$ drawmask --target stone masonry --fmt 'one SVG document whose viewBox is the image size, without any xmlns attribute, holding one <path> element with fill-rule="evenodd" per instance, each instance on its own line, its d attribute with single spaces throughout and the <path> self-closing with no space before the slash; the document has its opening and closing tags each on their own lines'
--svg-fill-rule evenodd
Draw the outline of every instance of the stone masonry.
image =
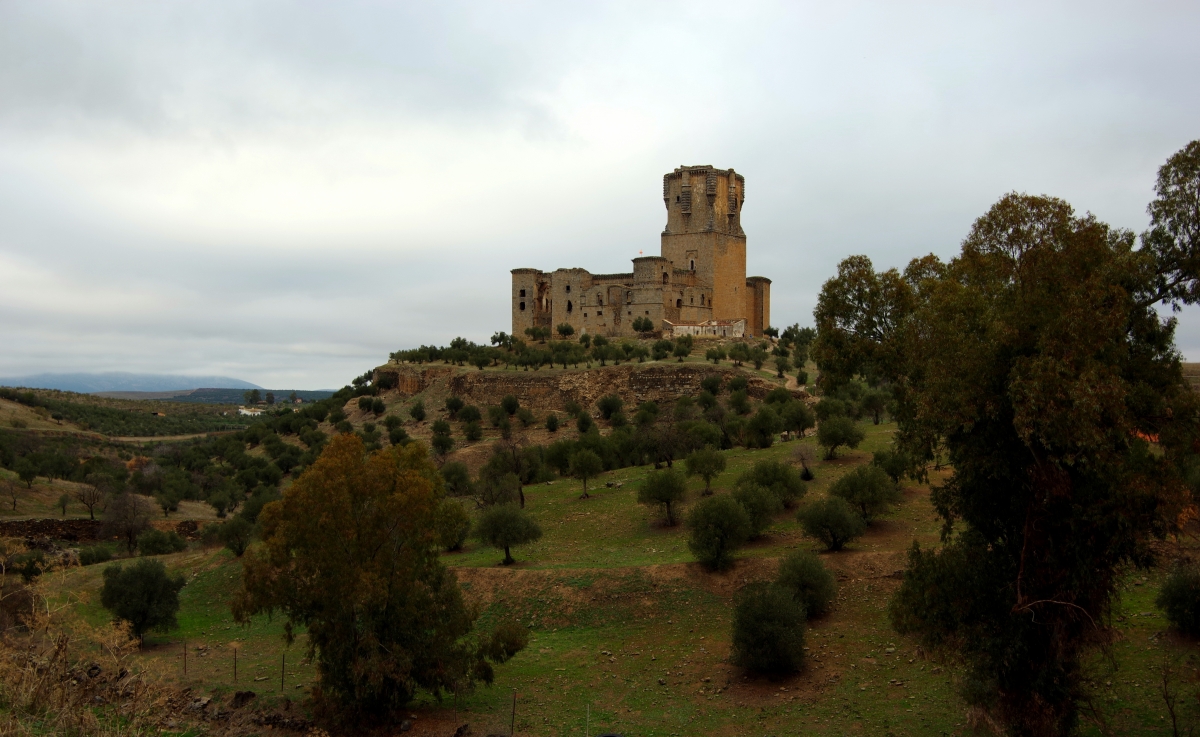
<svg viewBox="0 0 1200 737">
<path fill-rule="evenodd" d="M 594 274 L 580 268 L 562 268 L 549 273 L 530 268 L 512 269 L 512 333 L 520 337 L 530 326 L 554 329 L 563 322 L 574 327 L 577 334 L 633 336 L 632 321 L 639 317 L 649 318 L 656 329 L 664 328 L 664 321 L 674 324 L 696 324 L 711 320 L 746 320 L 746 335 L 762 337 L 763 329 L 770 326 L 770 279 L 759 276 L 746 277 L 746 237 L 739 220 L 745 197 L 745 178 L 737 172 L 705 166 L 685 166 L 663 176 L 663 195 L 668 217 L 661 239 L 661 255 L 633 259 L 632 273 Z"/>
</svg>

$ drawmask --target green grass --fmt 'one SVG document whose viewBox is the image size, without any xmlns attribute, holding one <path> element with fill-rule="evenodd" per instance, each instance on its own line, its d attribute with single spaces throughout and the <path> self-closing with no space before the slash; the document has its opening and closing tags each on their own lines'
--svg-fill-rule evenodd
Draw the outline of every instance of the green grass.
<svg viewBox="0 0 1200 737">
<path fill-rule="evenodd" d="M 774 575 L 775 558 L 794 548 L 820 549 L 800 532 L 791 512 L 780 514 L 764 538 L 743 549 L 733 570 L 711 575 L 691 561 L 684 527 L 662 528 L 659 511 L 636 504 L 636 485 L 649 468 L 630 468 L 605 474 L 590 486 L 593 498 L 580 500 L 581 483 L 568 479 L 526 488 L 527 508 L 546 532 L 541 542 L 513 549 L 518 565 L 500 566 L 501 552 L 471 543 L 465 552 L 442 557 L 457 572 L 467 597 L 481 606 L 480 628 L 511 618 L 530 629 L 530 647 L 498 670 L 496 684 L 440 703 L 429 694 L 419 694 L 410 711 L 451 731 L 454 713 L 477 734 L 507 734 L 515 691 L 517 734 L 556 736 L 583 734 L 588 706 L 592 735 L 607 730 L 639 735 L 717 735 L 845 734 L 947 735 L 969 733 L 966 708 L 956 691 L 956 666 L 920 655 L 915 643 L 892 632 L 885 610 L 912 539 L 936 545 L 940 528 L 925 485 L 906 487 L 903 502 L 842 553 L 820 555 L 839 578 L 839 593 L 832 613 L 813 622 L 808 632 L 809 664 L 803 673 L 775 680 L 747 676 L 727 663 L 732 595 L 747 581 Z M 288 651 L 285 689 L 279 689 L 282 623 L 258 617 L 247 629 L 233 623 L 226 604 L 239 581 L 240 565 L 227 551 L 196 551 L 163 557 L 169 567 L 186 575 L 178 631 L 150 637 L 142 657 L 176 681 L 204 690 L 252 689 L 266 697 L 301 696 L 315 678 L 315 667 L 301 663 L 303 639 Z M 1119 640 L 1087 664 L 1099 705 L 1114 734 L 1170 734 L 1158 685 L 1163 659 L 1200 658 L 1196 644 L 1170 636 L 1153 605 L 1160 574 L 1130 574 L 1116 622 Z M 819 498 L 834 480 L 889 443 L 894 426 L 863 424 L 868 440 L 835 461 L 818 461 L 806 497 Z M 742 471 L 762 458 L 787 458 L 806 439 L 758 451 L 728 450 L 729 469 L 713 484 L 723 494 Z M 93 596 L 77 608 L 87 621 L 102 623 L 106 615 L 95 601 L 102 565 L 71 571 L 60 585 Z M 1195 685 L 1181 691 L 1183 717 L 1197 719 Z M 239 682 L 232 681 L 232 646 L 239 646 Z M 181 643 L 189 644 L 188 675 L 182 675 Z M 698 498 L 703 482 L 691 480 L 689 503 Z M 1084 734 L 1101 734 L 1087 725 Z"/>
</svg>

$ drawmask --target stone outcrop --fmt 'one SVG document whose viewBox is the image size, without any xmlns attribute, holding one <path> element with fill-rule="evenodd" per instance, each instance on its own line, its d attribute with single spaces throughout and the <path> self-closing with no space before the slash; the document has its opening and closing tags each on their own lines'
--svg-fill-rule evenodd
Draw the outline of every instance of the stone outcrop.
<svg viewBox="0 0 1200 737">
<path fill-rule="evenodd" d="M 727 379 L 741 375 L 748 379 L 747 394 L 760 400 L 780 385 L 727 366 L 714 366 L 705 364 L 657 362 L 648 364 L 627 364 L 572 371 L 483 371 L 446 366 L 430 367 L 390 364 L 375 369 L 375 381 L 387 373 L 397 388 L 388 393 L 404 398 L 427 392 L 432 396 L 455 395 L 481 407 L 496 404 L 507 394 L 515 395 L 522 405 L 538 412 L 561 410 L 570 400 L 589 408 L 601 397 L 611 394 L 619 395 L 629 407 L 651 400 L 665 405 L 683 396 L 696 396 L 701 390 L 701 380 L 716 373 Z M 806 398 L 804 391 L 792 391 L 797 398 Z"/>
</svg>

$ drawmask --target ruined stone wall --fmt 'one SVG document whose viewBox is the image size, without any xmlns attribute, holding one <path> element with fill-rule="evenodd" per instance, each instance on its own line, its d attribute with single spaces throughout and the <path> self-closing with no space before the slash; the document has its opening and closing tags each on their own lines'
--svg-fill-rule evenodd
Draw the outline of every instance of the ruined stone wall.
<svg viewBox="0 0 1200 737">
<path fill-rule="evenodd" d="M 763 329 L 770 326 L 770 280 L 764 277 L 749 277 L 746 281 L 746 298 L 747 330 L 749 334 L 761 337 L 763 333 Z"/>
<path fill-rule="evenodd" d="M 388 364 L 374 369 L 372 383 L 378 384 L 383 376 L 387 375 L 391 377 L 394 382 L 395 388 L 387 393 L 401 397 L 413 396 L 439 383 L 444 383 L 448 377 L 456 373 L 459 369 L 453 366 L 445 365 L 432 365 L 427 367 L 407 365 Z"/>
</svg>

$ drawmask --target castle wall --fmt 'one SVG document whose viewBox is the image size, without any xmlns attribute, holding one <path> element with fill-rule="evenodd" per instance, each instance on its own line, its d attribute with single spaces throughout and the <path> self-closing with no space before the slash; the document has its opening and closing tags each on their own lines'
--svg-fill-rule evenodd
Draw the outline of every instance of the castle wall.
<svg viewBox="0 0 1200 737">
<path fill-rule="evenodd" d="M 771 280 L 764 277 L 753 276 L 746 279 L 746 314 L 748 318 L 747 330 L 753 335 L 762 337 L 764 328 L 770 327 L 770 288 Z"/>
</svg>

